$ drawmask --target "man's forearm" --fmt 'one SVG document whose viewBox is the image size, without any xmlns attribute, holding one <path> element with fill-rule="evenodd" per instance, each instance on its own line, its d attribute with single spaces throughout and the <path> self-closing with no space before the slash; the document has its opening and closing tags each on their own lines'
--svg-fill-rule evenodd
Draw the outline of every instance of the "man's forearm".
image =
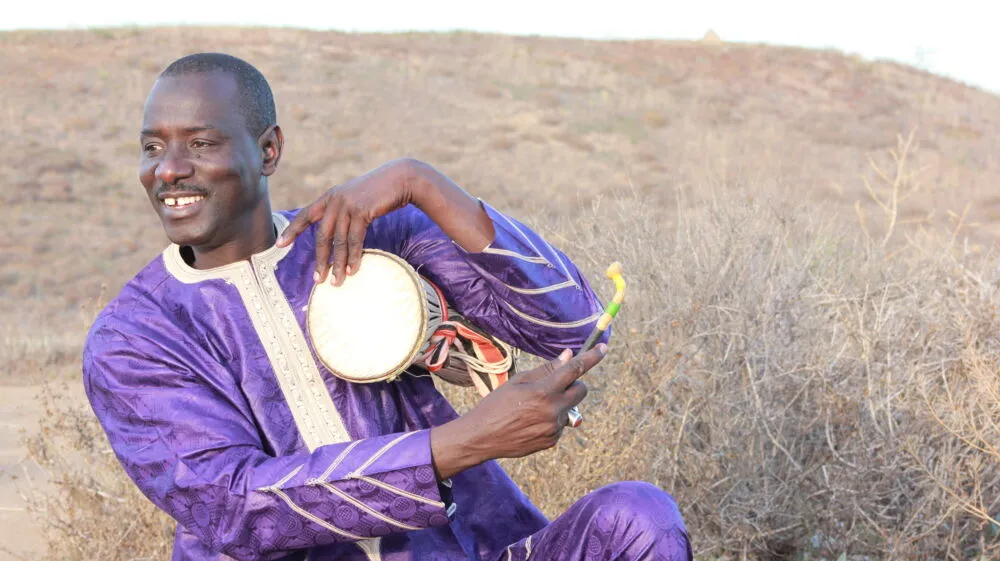
<svg viewBox="0 0 1000 561">
<path fill-rule="evenodd" d="M 404 167 L 405 178 L 411 197 L 412 203 L 430 217 L 451 239 L 468 252 L 478 253 L 487 247 L 495 237 L 492 221 L 477 199 L 469 194 L 446 176 L 425 163 L 414 160 L 407 160 Z"/>
</svg>

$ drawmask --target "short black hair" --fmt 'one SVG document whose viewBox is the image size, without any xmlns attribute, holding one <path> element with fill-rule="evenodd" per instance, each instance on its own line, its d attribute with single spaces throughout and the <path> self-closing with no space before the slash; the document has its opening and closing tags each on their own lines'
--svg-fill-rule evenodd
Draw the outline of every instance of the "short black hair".
<svg viewBox="0 0 1000 561">
<path fill-rule="evenodd" d="M 176 60 L 160 73 L 160 77 L 179 76 L 217 71 L 229 74 L 236 80 L 239 92 L 239 109 L 251 134 L 260 135 L 268 127 L 276 124 L 276 111 L 272 91 L 266 79 L 260 71 L 246 61 L 224 53 L 205 52 L 188 55 Z"/>
</svg>

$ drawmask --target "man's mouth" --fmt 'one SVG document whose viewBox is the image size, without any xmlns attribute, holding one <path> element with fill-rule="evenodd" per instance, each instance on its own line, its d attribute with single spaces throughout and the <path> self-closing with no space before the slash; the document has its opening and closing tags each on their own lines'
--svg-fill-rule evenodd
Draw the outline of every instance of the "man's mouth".
<svg viewBox="0 0 1000 561">
<path fill-rule="evenodd" d="M 163 202 L 167 207 L 180 209 L 194 204 L 204 199 L 204 196 L 196 195 L 194 196 L 172 197 L 164 197 Z"/>
</svg>

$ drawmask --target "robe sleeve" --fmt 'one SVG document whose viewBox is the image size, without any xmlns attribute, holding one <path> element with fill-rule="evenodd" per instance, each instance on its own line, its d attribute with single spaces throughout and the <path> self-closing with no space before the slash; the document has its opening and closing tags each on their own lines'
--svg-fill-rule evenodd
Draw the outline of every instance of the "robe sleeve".
<svg viewBox="0 0 1000 561">
<path fill-rule="evenodd" d="M 523 223 L 480 201 L 493 224 L 496 237 L 482 252 L 469 252 L 450 239 L 428 216 L 412 205 L 385 216 L 386 224 L 376 225 L 376 235 L 391 237 L 395 253 L 406 259 L 420 273 L 436 284 L 456 310 L 477 326 L 509 344 L 542 358 L 552 359 L 568 347 L 577 352 L 591 333 L 604 308 L 588 282 L 568 257 Z M 611 331 L 610 327 L 598 342 L 608 342 Z"/>
<path fill-rule="evenodd" d="M 198 538 L 207 549 L 241 560 L 275 559 L 293 551 L 336 542 L 347 542 L 449 524 L 449 520 L 433 468 L 428 430 L 398 433 L 320 447 L 312 452 L 276 457 L 266 451 L 246 397 L 226 370 L 189 346 L 140 328 L 123 332 L 95 324 L 83 354 L 83 371 L 86 394 L 122 466 L 144 495 Z"/>
</svg>

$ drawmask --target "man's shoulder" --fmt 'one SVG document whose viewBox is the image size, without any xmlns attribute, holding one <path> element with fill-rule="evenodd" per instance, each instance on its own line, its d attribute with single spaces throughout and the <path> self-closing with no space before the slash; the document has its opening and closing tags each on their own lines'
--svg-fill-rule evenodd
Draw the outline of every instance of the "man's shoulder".
<svg viewBox="0 0 1000 561">
<path fill-rule="evenodd" d="M 146 320 L 151 313 L 156 313 L 161 308 L 157 303 L 157 294 L 161 292 L 162 287 L 170 278 L 163 261 L 163 255 L 161 251 L 124 284 L 116 295 L 99 311 L 90 328 L 85 343 L 85 352 L 91 351 L 95 346 L 123 336 L 122 334 L 133 332 L 149 323 Z"/>
</svg>

